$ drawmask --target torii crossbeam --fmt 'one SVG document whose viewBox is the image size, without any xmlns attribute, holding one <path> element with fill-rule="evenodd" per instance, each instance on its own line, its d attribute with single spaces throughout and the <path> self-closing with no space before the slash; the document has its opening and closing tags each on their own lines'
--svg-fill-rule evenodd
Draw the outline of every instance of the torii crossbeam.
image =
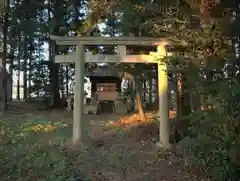
<svg viewBox="0 0 240 181">
<path fill-rule="evenodd" d="M 141 37 L 67 37 L 51 36 L 50 38 L 55 41 L 59 45 L 76 45 L 76 52 L 71 55 L 66 56 L 60 60 L 60 57 L 56 56 L 59 61 L 57 62 L 75 62 L 75 77 L 74 100 L 73 123 L 73 144 L 79 144 L 82 140 L 82 127 L 81 125 L 83 121 L 84 107 L 83 101 L 84 99 L 84 62 L 90 59 L 85 51 L 84 45 L 110 45 L 117 46 L 118 51 L 118 55 L 111 55 L 114 60 L 102 61 L 103 62 L 114 62 L 123 63 L 132 62 L 139 63 L 140 59 L 142 63 L 158 63 L 159 99 L 160 128 L 159 132 L 159 141 L 156 145 L 163 148 L 171 148 L 170 141 L 169 123 L 168 100 L 168 78 L 166 73 L 167 69 L 166 63 L 160 60 L 166 56 L 167 56 L 167 52 L 165 46 L 169 44 L 169 41 L 165 38 Z M 127 55 L 126 46 L 130 45 L 151 46 L 157 46 L 157 52 L 153 55 L 134 55 Z M 131 61 L 127 60 L 132 56 Z M 99 60 L 96 56 L 95 56 L 95 60 Z M 95 55 L 91 55 L 93 59 L 94 56 Z"/>
</svg>

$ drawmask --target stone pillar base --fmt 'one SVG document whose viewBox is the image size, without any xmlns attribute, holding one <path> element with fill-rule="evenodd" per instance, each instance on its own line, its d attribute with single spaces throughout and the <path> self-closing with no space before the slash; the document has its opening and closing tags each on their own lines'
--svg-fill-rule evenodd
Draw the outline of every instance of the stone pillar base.
<svg viewBox="0 0 240 181">
<path fill-rule="evenodd" d="M 173 146 L 172 144 L 168 143 L 157 142 L 156 145 L 156 147 L 161 149 L 172 150 Z"/>
</svg>

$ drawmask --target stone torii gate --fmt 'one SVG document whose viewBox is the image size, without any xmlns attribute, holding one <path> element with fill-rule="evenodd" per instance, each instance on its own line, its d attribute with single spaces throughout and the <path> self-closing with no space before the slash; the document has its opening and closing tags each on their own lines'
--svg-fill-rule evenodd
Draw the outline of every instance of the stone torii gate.
<svg viewBox="0 0 240 181">
<path fill-rule="evenodd" d="M 84 62 L 89 62 L 108 63 L 112 62 L 119 63 L 158 63 L 159 99 L 159 108 L 160 120 L 159 141 L 157 144 L 158 147 L 165 148 L 169 149 L 171 146 L 169 140 L 170 140 L 169 123 L 168 100 L 168 77 L 166 73 L 167 69 L 166 63 L 160 60 L 167 56 L 165 46 L 169 44 L 167 39 L 160 38 L 140 37 L 61 37 L 52 35 L 51 39 L 55 41 L 57 45 L 76 45 L 76 52 L 71 53 L 67 55 L 59 55 L 55 56 L 55 63 L 61 63 L 65 62 L 74 63 L 75 61 L 75 77 L 74 100 L 73 123 L 73 144 L 78 144 L 82 142 L 82 126 L 84 110 Z M 92 54 L 92 52 L 85 52 L 84 45 L 100 45 L 98 46 L 108 45 L 117 46 L 117 55 Z M 127 46 L 131 45 L 146 46 L 157 46 L 157 52 L 152 52 L 148 55 L 127 55 Z"/>
</svg>

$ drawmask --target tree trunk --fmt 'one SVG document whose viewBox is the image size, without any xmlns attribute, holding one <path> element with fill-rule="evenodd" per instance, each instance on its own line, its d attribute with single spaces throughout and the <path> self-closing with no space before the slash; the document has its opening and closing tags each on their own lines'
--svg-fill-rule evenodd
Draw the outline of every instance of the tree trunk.
<svg viewBox="0 0 240 181">
<path fill-rule="evenodd" d="M 10 89 L 8 93 L 9 95 L 10 93 L 9 98 L 8 102 L 9 101 L 12 101 L 13 89 L 13 59 L 12 55 L 14 54 L 12 49 L 10 54 L 11 56 L 9 70 L 9 75 L 10 81 L 9 79 L 10 83 L 9 81 L 10 86 L 9 84 Z"/>
<path fill-rule="evenodd" d="M 67 98 L 69 95 L 69 84 L 68 86 L 69 82 L 69 67 L 70 66 L 66 65 L 66 78 L 65 76 L 66 82 L 66 92 Z"/>
<path fill-rule="evenodd" d="M 25 42 L 24 53 L 24 64 L 23 71 L 24 69 L 23 82 L 23 94 L 24 100 L 27 100 L 28 95 L 27 92 L 27 69 L 28 53 L 28 47 L 27 40 L 25 37 L 25 41 L 24 44 Z"/>
<path fill-rule="evenodd" d="M 60 84 L 61 96 L 62 98 L 66 96 L 65 95 L 64 90 L 65 90 L 64 85 L 64 71 L 65 73 L 63 65 L 60 65 Z"/>
<path fill-rule="evenodd" d="M 144 112 L 141 98 L 140 86 L 140 82 L 139 77 L 136 77 L 135 84 L 136 82 L 136 97 L 138 112 L 140 120 L 146 120 L 146 116 Z"/>
<path fill-rule="evenodd" d="M 56 51 L 57 53 L 57 48 L 56 44 L 50 41 L 49 42 L 49 52 L 51 56 L 49 57 L 50 59 L 50 68 L 49 66 L 50 72 L 50 78 L 52 86 L 52 91 L 53 101 L 52 108 L 60 108 L 60 109 L 64 108 L 64 106 L 61 100 L 59 90 L 59 68 L 60 68 L 59 64 L 54 63 L 55 55 Z M 64 3 L 64 1 L 62 0 L 57 0 L 53 5 L 53 13 L 54 21 L 56 22 L 53 32 L 50 31 L 50 29 L 49 30 L 49 34 L 61 35 L 58 33 L 60 33 L 59 28 L 64 25 L 62 23 L 62 18 L 64 14 L 64 12 L 62 8 L 62 6 Z M 51 18 L 50 13 L 51 9 L 51 5 L 49 2 L 49 11 L 48 15 L 49 21 Z M 50 27 L 51 29 L 51 26 L 49 26 Z"/>
<path fill-rule="evenodd" d="M 191 113 L 190 98 L 190 93 L 189 88 L 188 81 L 184 75 L 183 76 L 183 97 L 182 95 L 183 101 L 182 112 L 182 116 L 187 116 Z"/>
<path fill-rule="evenodd" d="M 152 104 L 152 89 L 153 91 L 152 86 L 152 76 L 150 76 L 149 79 L 149 103 Z"/>
<path fill-rule="evenodd" d="M 145 102 L 146 100 L 146 94 L 147 90 L 146 81 L 147 80 L 146 76 L 144 76 L 143 81 L 143 98 Z"/>
<path fill-rule="evenodd" d="M 16 96 L 17 100 L 20 100 L 20 72 L 18 69 L 17 80 L 17 98 Z"/>
<path fill-rule="evenodd" d="M 32 47 L 30 48 L 29 57 L 29 67 L 28 82 L 28 97 L 30 97 L 32 89 L 31 91 L 31 83 L 32 69 Z"/>
<path fill-rule="evenodd" d="M 54 108 L 60 109 L 65 108 L 64 107 L 61 100 L 59 90 L 59 75 L 58 77 L 59 71 L 59 64 L 54 63 L 55 53 L 55 46 L 53 45 L 51 45 L 51 49 L 50 51 L 52 52 L 50 58 L 50 68 L 49 66 L 50 72 L 50 80 L 52 87 L 52 99 L 53 97 L 52 108 Z"/>
<path fill-rule="evenodd" d="M 0 103 L 3 105 L 3 109 L 6 109 L 7 107 L 7 76 L 5 76 L 7 71 L 6 70 L 6 66 L 7 50 L 7 39 L 8 35 L 9 19 L 9 15 L 10 1 L 8 0 L 6 2 L 6 10 L 4 15 L 4 19 L 3 36 L 3 55 L 1 65 L 2 66 L 1 68 L 4 73 L 3 72 L 4 78 L 2 81 L 3 81 L 3 91 L 4 96 L 1 98 L 5 98 L 0 101 L 4 101 Z"/>
<path fill-rule="evenodd" d="M 21 53 L 20 41 L 19 39 L 18 51 L 18 55 L 17 59 L 18 63 L 18 68 L 17 72 L 18 70 L 17 77 L 17 100 L 20 100 L 20 63 L 21 55 L 20 51 Z"/>
<path fill-rule="evenodd" d="M 2 64 L 1 62 L 0 69 L 0 115 L 1 117 L 4 113 L 5 105 L 5 98 L 4 85 L 4 81 L 5 73 L 4 69 L 2 65 Z"/>
<path fill-rule="evenodd" d="M 177 116 L 178 120 L 181 119 L 182 115 L 183 107 L 184 98 L 183 97 L 183 74 L 179 73 L 177 76 L 177 92 L 178 90 L 177 95 L 178 96 L 177 103 Z"/>
</svg>

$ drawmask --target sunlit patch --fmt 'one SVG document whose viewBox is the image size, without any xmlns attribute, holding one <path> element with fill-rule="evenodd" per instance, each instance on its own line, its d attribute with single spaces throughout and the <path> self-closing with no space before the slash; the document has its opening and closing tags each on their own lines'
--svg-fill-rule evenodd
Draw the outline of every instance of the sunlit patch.
<svg viewBox="0 0 240 181">
<path fill-rule="evenodd" d="M 169 118 L 171 119 L 175 119 L 177 115 L 177 114 L 176 110 L 169 110 Z"/>
<path fill-rule="evenodd" d="M 106 126 L 111 127 L 121 126 L 136 125 L 144 123 L 148 123 L 156 120 L 158 117 L 156 112 L 149 112 L 145 113 L 147 120 L 143 121 L 140 118 L 138 114 L 129 115 L 121 117 L 118 121 L 109 121 L 106 125 Z M 175 119 L 177 114 L 176 110 L 169 110 L 169 119 Z"/>
<path fill-rule="evenodd" d="M 149 113 L 145 113 L 145 114 L 147 118 L 148 119 L 144 121 L 143 122 L 140 118 L 138 114 L 129 115 L 121 117 L 118 121 L 112 121 L 107 123 L 107 126 L 114 126 L 112 127 L 117 126 L 123 126 L 132 125 L 136 125 L 140 124 L 144 122 L 149 122 L 153 120 L 156 120 L 157 117 L 155 112 L 147 112 Z"/>
<path fill-rule="evenodd" d="M 32 131 L 33 132 L 50 132 L 56 130 L 58 128 L 63 128 L 68 126 L 69 125 L 60 122 L 56 122 L 52 123 L 53 122 L 49 122 L 45 124 L 37 124 L 28 128 L 28 130 Z"/>
<path fill-rule="evenodd" d="M 203 105 L 199 108 L 203 111 L 204 111 L 216 109 L 216 106 L 212 105 L 203 106 Z"/>
</svg>

